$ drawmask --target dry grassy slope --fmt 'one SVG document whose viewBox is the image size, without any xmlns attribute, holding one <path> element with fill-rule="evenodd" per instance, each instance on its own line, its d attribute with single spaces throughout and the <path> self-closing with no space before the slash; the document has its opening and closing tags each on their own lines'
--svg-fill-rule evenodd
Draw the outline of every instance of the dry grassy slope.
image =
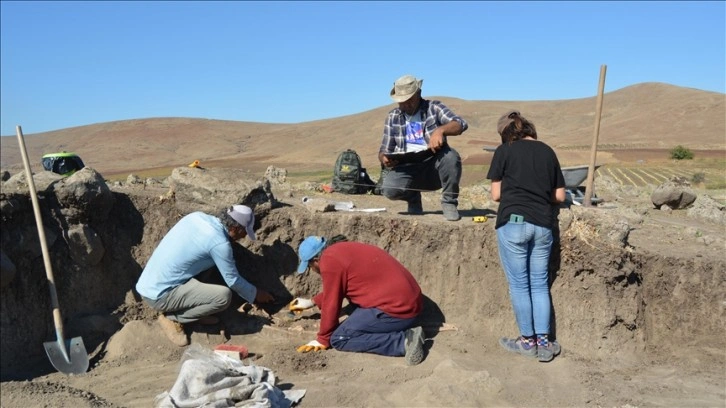
<svg viewBox="0 0 726 408">
<path fill-rule="evenodd" d="M 327 169 L 341 150 L 352 147 L 361 154 L 364 165 L 372 168 L 377 166 L 376 154 L 386 113 L 395 105 L 391 104 L 373 110 L 337 118 L 294 124 L 271 124 L 187 118 L 156 118 L 108 122 L 35 134 L 26 134 L 26 143 L 33 167 L 38 166 L 43 154 L 62 150 L 73 151 L 79 154 L 89 166 L 102 173 L 120 173 L 137 169 L 184 165 L 198 158 L 204 164 L 215 160 L 228 166 L 245 167 L 258 171 L 270 164 L 297 170 Z M 693 149 L 724 149 L 726 145 L 726 95 L 660 83 L 643 83 L 605 94 L 599 138 L 599 146 L 630 148 L 640 147 L 668 149 L 681 144 Z M 515 108 L 534 121 L 543 140 L 555 147 L 563 149 L 580 148 L 589 150 L 593 134 L 596 103 L 595 97 L 571 100 L 518 102 L 512 101 L 470 101 L 446 97 L 434 97 L 423 94 L 428 99 L 440 99 L 469 121 L 470 129 L 462 136 L 449 140 L 465 160 L 481 155 L 483 146 L 497 143 L 499 138 L 495 131 L 496 119 L 508 109 Z M 18 169 L 22 165 L 16 137 L 1 137 L 0 154 L 3 169 Z M 32 124 L 25 124 L 25 132 L 32 131 Z"/>
</svg>

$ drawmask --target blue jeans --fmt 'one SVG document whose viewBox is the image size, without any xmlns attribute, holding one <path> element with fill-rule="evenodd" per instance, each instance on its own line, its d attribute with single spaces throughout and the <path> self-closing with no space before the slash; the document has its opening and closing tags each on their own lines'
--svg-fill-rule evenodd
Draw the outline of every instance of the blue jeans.
<svg viewBox="0 0 726 408">
<path fill-rule="evenodd" d="M 522 336 L 532 336 L 536 334 L 549 334 L 550 328 L 551 306 L 548 272 L 549 257 L 553 241 L 553 237 L 551 229 L 524 222 L 514 222 L 510 221 L 497 230 L 499 254 L 501 262 L 509 283 L 509 292 L 512 305 L 518 327 Z"/>
<path fill-rule="evenodd" d="M 405 355 L 404 341 L 405 337 L 405 331 L 413 325 L 415 318 L 402 319 L 393 317 L 375 308 L 362 308 L 358 307 L 333 332 L 330 339 L 331 345 L 335 350 L 353 352 L 365 352 L 396 357 Z"/>
<path fill-rule="evenodd" d="M 382 182 L 382 195 L 392 200 L 420 201 L 421 191 L 434 191 L 442 188 L 442 195 L 441 202 L 458 205 L 459 186 L 462 172 L 461 158 L 457 151 L 446 145 L 433 156 L 424 162 L 398 165 L 390 169 Z"/>
</svg>

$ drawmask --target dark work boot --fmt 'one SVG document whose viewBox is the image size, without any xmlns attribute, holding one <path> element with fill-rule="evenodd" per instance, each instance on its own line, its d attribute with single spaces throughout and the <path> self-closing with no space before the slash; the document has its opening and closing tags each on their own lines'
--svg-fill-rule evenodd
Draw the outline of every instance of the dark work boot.
<svg viewBox="0 0 726 408">
<path fill-rule="evenodd" d="M 410 215 L 420 215 L 423 213 L 422 202 L 420 193 L 416 193 L 408 202 L 407 213 Z"/>
</svg>

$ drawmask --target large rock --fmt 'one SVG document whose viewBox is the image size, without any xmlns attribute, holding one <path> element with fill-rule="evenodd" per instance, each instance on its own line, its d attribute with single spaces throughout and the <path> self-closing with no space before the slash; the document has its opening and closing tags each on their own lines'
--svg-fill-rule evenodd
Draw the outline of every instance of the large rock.
<svg viewBox="0 0 726 408">
<path fill-rule="evenodd" d="M 25 170 L 11 176 L 2 183 L 2 193 L 7 194 L 27 194 L 29 191 L 29 187 L 26 178 Z M 48 171 L 42 171 L 32 175 L 36 191 L 40 192 L 44 191 L 55 183 L 64 178 L 64 176 Z"/>
<path fill-rule="evenodd" d="M 71 256 L 75 262 L 83 266 L 93 266 L 98 264 L 101 260 L 105 252 L 103 243 L 97 233 L 89 225 L 75 225 L 70 227 L 67 233 L 67 241 L 70 251 Z"/>
<path fill-rule="evenodd" d="M 713 223 L 722 225 L 726 225 L 726 207 L 713 199 L 713 198 L 707 195 L 702 195 L 695 201 L 692 207 L 688 209 L 687 214 L 688 217 L 697 218 Z"/>
<path fill-rule="evenodd" d="M 216 214 L 222 209 L 235 204 L 242 204 L 254 208 L 267 203 L 268 210 L 276 202 L 268 179 L 259 179 L 242 169 L 218 168 L 198 168 L 180 167 L 174 169 L 169 179 L 170 190 L 173 194 L 177 209 L 183 214 L 197 211 L 201 211 L 211 214 Z"/>
<path fill-rule="evenodd" d="M 45 211 L 59 212 L 64 223 L 71 224 L 82 224 L 90 220 L 97 221 L 105 221 L 114 203 L 114 196 L 102 176 L 92 168 L 86 167 L 67 177 L 48 171 L 42 171 L 32 176 L 40 206 Z M 0 207 L 3 217 L 11 217 L 18 207 L 18 195 L 23 196 L 29 194 L 29 188 L 24 171 L 14 175 L 2 184 L 2 199 L 0 199 Z"/>
<path fill-rule="evenodd" d="M 287 174 L 287 170 L 283 168 L 277 168 L 271 165 L 266 169 L 265 176 L 270 182 L 273 185 L 282 185 L 286 183 Z"/>
<path fill-rule="evenodd" d="M 62 212 L 69 224 L 82 224 L 88 221 L 105 221 L 114 203 L 114 196 L 102 176 L 92 168 L 86 167 L 54 184 L 53 189 Z"/>
<path fill-rule="evenodd" d="M 651 200 L 654 206 L 659 209 L 664 205 L 672 209 L 682 209 L 687 207 L 695 201 L 697 196 L 695 192 L 690 188 L 690 184 L 683 178 L 676 177 L 657 187 L 651 195 Z"/>
</svg>

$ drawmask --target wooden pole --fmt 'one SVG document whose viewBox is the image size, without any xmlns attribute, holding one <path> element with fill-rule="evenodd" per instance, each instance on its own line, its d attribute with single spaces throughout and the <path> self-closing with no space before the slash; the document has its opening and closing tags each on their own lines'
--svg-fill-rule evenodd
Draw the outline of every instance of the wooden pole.
<svg viewBox="0 0 726 408">
<path fill-rule="evenodd" d="M 590 208 L 591 204 L 592 190 L 593 184 L 598 142 L 601 117 L 603 101 L 603 96 L 606 73 L 606 65 L 601 65 L 600 73 L 598 94 L 597 98 L 594 131 L 593 140 L 591 150 L 591 154 L 586 183 L 586 189 L 582 204 Z"/>
</svg>

